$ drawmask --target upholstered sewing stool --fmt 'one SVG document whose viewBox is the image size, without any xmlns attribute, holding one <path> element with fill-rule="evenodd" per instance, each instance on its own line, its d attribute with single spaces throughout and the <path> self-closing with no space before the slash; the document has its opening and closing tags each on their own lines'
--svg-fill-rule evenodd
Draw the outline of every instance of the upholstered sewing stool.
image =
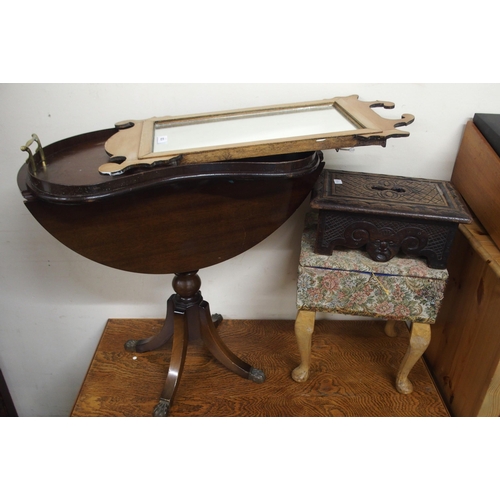
<svg viewBox="0 0 500 500">
<path fill-rule="evenodd" d="M 316 236 L 317 214 L 311 211 L 306 217 L 305 228 L 302 237 L 297 289 L 297 304 L 298 312 L 295 324 L 295 330 L 301 361 L 300 365 L 292 371 L 292 378 L 297 382 L 305 382 L 309 375 L 312 339 L 315 323 L 316 313 L 321 312 L 372 317 L 386 320 L 385 331 L 388 336 L 396 336 L 398 329 L 411 323 L 409 347 L 397 373 L 395 386 L 400 393 L 409 394 L 414 389 L 408 378 L 410 371 L 426 350 L 431 338 L 431 325 L 435 322 L 442 300 L 448 276 L 447 269 L 434 269 L 428 266 L 425 259 L 398 255 L 386 262 L 373 261 L 364 251 L 348 249 L 333 250 L 332 255 L 322 255 L 314 253 Z"/>
</svg>

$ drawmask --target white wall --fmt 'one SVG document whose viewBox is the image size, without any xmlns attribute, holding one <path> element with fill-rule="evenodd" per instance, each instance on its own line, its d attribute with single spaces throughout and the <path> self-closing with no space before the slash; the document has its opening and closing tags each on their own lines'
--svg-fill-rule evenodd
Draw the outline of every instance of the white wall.
<svg viewBox="0 0 500 500">
<path fill-rule="evenodd" d="M 374 147 L 360 148 L 352 152 L 325 152 L 328 167 L 398 175 L 449 180 L 465 123 L 477 112 L 500 113 L 500 84 L 325 84 L 0 84 L 0 167 L 2 171 L 0 223 L 0 277 L 2 285 L 0 307 L 0 363 L 20 416 L 56 416 L 69 414 L 107 319 L 112 318 L 164 317 L 165 301 L 171 293 L 171 276 L 137 275 L 110 269 L 87 260 L 61 245 L 36 222 L 25 208 L 16 183 L 16 174 L 26 158 L 19 148 L 35 131 L 44 145 L 81 133 L 111 127 L 117 121 L 155 116 L 195 113 L 327 98 L 358 93 L 361 100 L 388 100 L 396 103 L 395 111 L 383 111 L 385 116 L 398 118 L 404 113 L 415 114 L 416 122 L 407 128 L 410 138 L 389 140 L 387 148 Z M 300 232 L 306 202 L 297 213 L 269 238 L 244 254 L 201 272 L 203 296 L 210 302 L 212 311 L 229 318 L 293 319 L 295 315 L 295 284 Z"/>
</svg>

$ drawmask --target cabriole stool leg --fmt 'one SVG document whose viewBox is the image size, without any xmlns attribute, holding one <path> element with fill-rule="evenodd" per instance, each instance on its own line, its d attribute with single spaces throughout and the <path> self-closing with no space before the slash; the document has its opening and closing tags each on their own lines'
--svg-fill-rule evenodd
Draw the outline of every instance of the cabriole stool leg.
<svg viewBox="0 0 500 500">
<path fill-rule="evenodd" d="M 398 323 L 402 323 L 401 322 L 394 320 L 387 320 L 384 329 L 386 335 L 392 338 L 397 337 L 398 333 L 397 328 Z"/>
<path fill-rule="evenodd" d="M 416 363 L 422 356 L 429 344 L 431 339 L 431 327 L 429 324 L 413 323 L 410 332 L 410 344 L 403 360 L 400 366 L 396 379 L 396 387 L 398 391 L 403 394 L 409 394 L 413 391 L 413 387 L 408 378 L 409 373 Z"/>
<path fill-rule="evenodd" d="M 298 345 L 301 360 L 301 364 L 292 371 L 292 378 L 297 382 L 305 382 L 308 378 L 309 374 L 311 351 L 312 336 L 315 324 L 315 311 L 299 310 L 295 322 L 295 333 Z"/>
</svg>

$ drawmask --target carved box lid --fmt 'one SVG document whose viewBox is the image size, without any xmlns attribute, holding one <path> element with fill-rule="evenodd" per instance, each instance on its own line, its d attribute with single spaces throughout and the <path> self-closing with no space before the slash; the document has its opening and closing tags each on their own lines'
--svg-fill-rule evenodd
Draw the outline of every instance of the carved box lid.
<svg viewBox="0 0 500 500">
<path fill-rule="evenodd" d="M 467 224 L 472 222 L 471 216 L 461 197 L 450 182 L 435 180 L 335 170 L 324 170 L 314 189 L 310 206 L 314 209 L 384 216 L 406 217 L 413 219 L 444 221 Z"/>
</svg>

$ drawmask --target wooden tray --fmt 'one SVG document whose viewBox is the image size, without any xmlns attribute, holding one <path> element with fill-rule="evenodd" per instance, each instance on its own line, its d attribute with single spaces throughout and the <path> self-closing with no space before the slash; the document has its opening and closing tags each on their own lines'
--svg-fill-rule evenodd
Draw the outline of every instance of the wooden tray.
<svg viewBox="0 0 500 500">
<path fill-rule="evenodd" d="M 108 157 L 104 147 L 107 138 L 116 131 L 112 129 L 89 133 L 60 141 L 44 148 L 45 165 L 37 152 L 34 156 L 35 170 L 26 162 L 19 171 L 18 183 L 28 209 L 43 227 L 66 246 L 89 259 L 114 268 L 140 273 L 163 274 L 187 272 L 217 264 L 242 253 L 267 237 L 287 220 L 309 194 L 323 167 L 322 152 L 291 154 L 240 161 L 209 164 L 149 168 L 115 177 L 99 175 L 98 168 Z"/>
</svg>

